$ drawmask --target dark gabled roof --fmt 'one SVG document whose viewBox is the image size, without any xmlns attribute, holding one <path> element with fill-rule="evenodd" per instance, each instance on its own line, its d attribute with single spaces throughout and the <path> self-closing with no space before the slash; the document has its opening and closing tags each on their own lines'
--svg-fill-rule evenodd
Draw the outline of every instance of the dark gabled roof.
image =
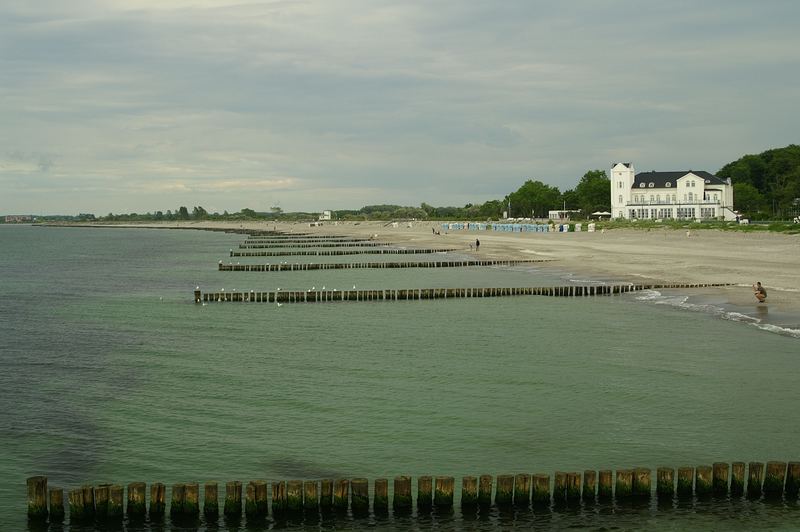
<svg viewBox="0 0 800 532">
<path fill-rule="evenodd" d="M 632 163 L 628 162 L 624 162 L 626 163 L 616 163 L 612 164 L 612 168 L 616 166 L 617 164 L 621 164 L 628 168 L 631 168 Z"/>
<path fill-rule="evenodd" d="M 691 171 L 659 172 L 654 172 L 656 171 L 636 173 L 632 187 L 637 189 L 641 188 L 640 183 L 645 183 L 645 188 L 649 188 L 649 183 L 653 183 L 653 188 L 666 188 L 666 183 L 670 183 L 672 188 L 677 186 L 677 180 L 690 173 L 695 175 L 704 180 L 706 184 L 719 185 L 726 185 L 726 181 L 706 171 Z"/>
</svg>

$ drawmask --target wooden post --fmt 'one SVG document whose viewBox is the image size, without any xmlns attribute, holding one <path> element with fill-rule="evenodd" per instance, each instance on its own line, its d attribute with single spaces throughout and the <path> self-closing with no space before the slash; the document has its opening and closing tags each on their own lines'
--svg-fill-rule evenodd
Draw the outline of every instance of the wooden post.
<svg viewBox="0 0 800 532">
<path fill-rule="evenodd" d="M 577 501 L 581 499 L 581 476 L 580 472 L 568 472 L 566 480 L 566 497 L 568 501 Z"/>
<path fill-rule="evenodd" d="M 551 500 L 550 487 L 550 477 L 546 474 L 534 474 L 532 477 L 532 503 L 536 506 L 550 505 Z"/>
<path fill-rule="evenodd" d="M 318 483 L 315 479 L 310 481 L 304 481 L 304 509 L 308 512 L 317 512 L 319 509 Z"/>
<path fill-rule="evenodd" d="M 462 485 L 461 504 L 462 510 L 467 509 L 474 509 L 478 504 L 478 479 L 473 476 L 464 476 L 462 479 Z"/>
<path fill-rule="evenodd" d="M 27 511 L 28 519 L 32 521 L 46 521 L 48 516 L 47 498 L 48 494 L 47 481 L 47 476 L 34 476 L 27 479 Z"/>
<path fill-rule="evenodd" d="M 596 496 L 596 471 L 592 470 L 585 470 L 583 474 L 583 484 L 582 497 L 584 501 L 594 501 Z"/>
<path fill-rule="evenodd" d="M 454 477 L 448 476 L 437 476 L 435 480 L 434 505 L 440 509 L 452 509 L 454 496 Z"/>
<path fill-rule="evenodd" d="M 68 500 L 70 511 L 70 522 L 79 523 L 88 520 L 87 514 L 84 502 L 83 493 L 83 489 L 73 489 L 68 492 Z"/>
<path fill-rule="evenodd" d="M 352 494 L 351 505 L 352 512 L 354 515 L 359 514 L 367 514 L 369 511 L 369 489 L 368 480 L 364 478 L 355 478 L 350 481 Z"/>
<path fill-rule="evenodd" d="M 388 514 L 388 505 L 389 501 L 388 492 L 388 479 L 384 478 L 378 478 L 374 480 L 373 511 L 376 514 L 383 515 Z"/>
<path fill-rule="evenodd" d="M 748 469 L 747 498 L 756 499 L 760 497 L 762 493 L 762 489 L 764 468 L 764 463 L 750 462 L 748 465 Z"/>
<path fill-rule="evenodd" d="M 657 495 L 660 500 L 671 500 L 675 494 L 675 471 L 673 468 L 665 467 L 659 467 L 657 471 Z"/>
<path fill-rule="evenodd" d="M 204 485 L 204 498 L 203 513 L 206 520 L 210 522 L 218 520 L 219 514 L 218 491 L 218 486 L 217 482 L 206 482 Z"/>
<path fill-rule="evenodd" d="M 324 512 L 328 511 L 332 508 L 333 496 L 333 479 L 321 479 L 320 500 L 320 509 Z"/>
<path fill-rule="evenodd" d="M 95 498 L 94 487 L 90 485 L 83 485 L 81 489 L 83 493 L 83 499 L 84 511 L 87 518 L 94 518 L 95 514 Z"/>
<path fill-rule="evenodd" d="M 59 523 L 63 522 L 65 515 L 63 495 L 63 489 L 55 487 L 48 487 L 49 505 L 49 518 L 51 523 Z"/>
<path fill-rule="evenodd" d="M 745 464 L 742 462 L 733 462 L 731 465 L 731 473 L 730 490 L 731 496 L 741 496 L 744 494 L 745 480 Z"/>
<path fill-rule="evenodd" d="M 149 516 L 151 521 L 157 522 L 164 518 L 166 505 L 166 486 L 162 483 L 159 482 L 151 484 L 150 491 L 150 499 Z"/>
<path fill-rule="evenodd" d="M 633 472 L 633 495 L 638 498 L 650 498 L 652 493 L 651 470 L 647 468 L 635 468 Z"/>
<path fill-rule="evenodd" d="M 249 481 L 245 487 L 245 515 L 248 521 L 256 519 L 258 517 L 256 505 L 255 492 L 255 487 L 253 481 Z"/>
<path fill-rule="evenodd" d="M 515 475 L 514 484 L 514 490 L 513 501 L 515 505 L 523 507 L 530 505 L 531 496 L 530 493 L 530 474 L 524 473 Z"/>
<path fill-rule="evenodd" d="M 287 482 L 287 511 L 294 513 L 302 511 L 302 498 L 303 482 L 300 480 L 291 480 Z"/>
<path fill-rule="evenodd" d="M 706 497 L 712 494 L 712 466 L 697 466 L 695 470 L 695 495 L 698 497 Z"/>
<path fill-rule="evenodd" d="M 190 519 L 195 519 L 199 517 L 200 510 L 199 509 L 199 485 L 197 482 L 185 483 L 185 495 L 183 509 L 183 516 Z"/>
<path fill-rule="evenodd" d="M 271 491 L 271 503 L 273 516 L 281 516 L 286 510 L 287 504 L 286 485 L 285 481 L 272 482 Z"/>
<path fill-rule="evenodd" d="M 632 496 L 633 492 L 632 488 L 633 470 L 627 469 L 616 470 L 615 497 L 617 499 L 623 499 Z"/>
<path fill-rule="evenodd" d="M 725 495 L 728 493 L 729 473 L 729 465 L 724 462 L 715 462 L 712 466 L 713 471 L 712 478 L 712 488 L 714 495 L 719 496 Z"/>
<path fill-rule="evenodd" d="M 170 506 L 170 516 L 173 520 L 180 519 L 183 515 L 184 509 L 184 505 L 186 498 L 186 484 L 182 483 L 177 483 L 172 485 L 172 490 Z"/>
<path fill-rule="evenodd" d="M 334 484 L 333 505 L 335 510 L 339 512 L 347 512 L 349 505 L 349 500 L 350 484 L 349 479 L 335 479 Z"/>
<path fill-rule="evenodd" d="M 478 504 L 483 507 L 491 506 L 493 486 L 493 477 L 490 475 L 484 474 L 479 477 L 478 496 Z M 800 481 L 799 477 L 797 481 Z"/>
<path fill-rule="evenodd" d="M 225 516 L 229 518 L 240 518 L 242 513 L 242 485 L 240 481 L 230 481 L 226 483 L 225 500 L 223 510 Z"/>
<path fill-rule="evenodd" d="M 495 498 L 495 504 L 500 507 L 505 506 L 510 506 L 513 502 L 513 492 L 514 476 L 503 474 L 497 476 L 497 484 Z"/>
<path fill-rule="evenodd" d="M 679 498 L 691 498 L 693 494 L 693 481 L 694 467 L 678 467 L 677 494 Z"/>
<path fill-rule="evenodd" d="M 124 516 L 124 488 L 120 485 L 112 485 L 109 489 L 108 514 L 107 513 L 109 519 L 115 521 L 121 521 Z"/>
<path fill-rule="evenodd" d="M 603 500 L 609 500 L 613 498 L 612 477 L 612 470 L 600 470 L 598 473 L 598 499 Z"/>
<path fill-rule="evenodd" d="M 554 503 L 559 504 L 566 502 L 566 472 L 556 471 L 554 474 L 553 488 L 553 492 L 552 494 Z"/>
<path fill-rule="evenodd" d="M 779 498 L 783 495 L 784 485 L 786 475 L 787 465 L 785 462 L 771 461 L 767 463 L 763 487 L 764 495 L 771 498 Z"/>
<path fill-rule="evenodd" d="M 127 485 L 127 514 L 129 519 L 134 521 L 144 519 L 146 515 L 146 484 L 143 482 L 134 482 Z"/>
<path fill-rule="evenodd" d="M 432 505 L 432 477 L 428 476 L 420 476 L 417 480 L 418 493 L 417 496 L 417 508 L 420 510 L 430 510 Z"/>
<path fill-rule="evenodd" d="M 796 498 L 800 489 L 800 462 L 789 462 L 787 468 L 785 491 L 787 497 Z"/>
<path fill-rule="evenodd" d="M 99 519 L 106 519 L 108 511 L 109 489 L 110 485 L 106 484 L 102 484 L 94 488 L 95 510 L 95 516 Z"/>
<path fill-rule="evenodd" d="M 407 476 L 395 476 L 393 483 L 394 487 L 393 502 L 393 509 L 397 512 L 406 512 L 410 511 L 412 507 L 411 478 Z"/>
</svg>

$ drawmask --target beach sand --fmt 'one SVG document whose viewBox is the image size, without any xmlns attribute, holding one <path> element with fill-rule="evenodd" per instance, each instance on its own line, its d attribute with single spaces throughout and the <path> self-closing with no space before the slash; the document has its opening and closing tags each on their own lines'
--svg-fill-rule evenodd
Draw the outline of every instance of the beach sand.
<svg viewBox="0 0 800 532">
<path fill-rule="evenodd" d="M 748 232 L 709 230 L 693 230 L 688 237 L 685 230 L 659 229 L 619 229 L 589 233 L 510 233 L 486 231 L 443 230 L 440 222 L 425 222 L 399 223 L 396 228 L 385 222 L 365 222 L 326 222 L 321 226 L 310 227 L 308 223 L 234 222 L 173 222 L 157 224 L 136 224 L 142 226 L 277 230 L 286 232 L 365 237 L 377 235 L 377 240 L 400 246 L 450 248 L 485 259 L 552 259 L 541 266 L 597 279 L 641 283 L 730 283 L 734 286 L 709 291 L 718 297 L 722 293 L 730 304 L 749 307 L 756 304 L 751 285 L 760 280 L 768 291 L 768 303 L 771 309 L 800 315 L 800 236 L 765 232 Z M 477 237 L 481 243 L 479 251 L 469 250 Z"/>
</svg>

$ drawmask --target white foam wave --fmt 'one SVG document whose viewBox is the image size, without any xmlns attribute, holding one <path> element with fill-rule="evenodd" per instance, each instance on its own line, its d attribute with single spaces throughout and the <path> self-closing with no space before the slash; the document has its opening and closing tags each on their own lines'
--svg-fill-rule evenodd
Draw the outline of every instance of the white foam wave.
<svg viewBox="0 0 800 532">
<path fill-rule="evenodd" d="M 739 322 L 753 326 L 765 331 L 795 338 L 800 338 L 800 329 L 784 327 L 770 323 L 764 323 L 762 319 L 739 312 L 728 310 L 720 306 L 708 303 L 693 303 L 689 301 L 689 296 L 682 295 L 674 296 L 665 296 L 656 290 L 644 290 L 636 294 L 635 299 L 654 304 L 673 306 L 685 310 L 710 314 L 714 315 L 722 319 Z"/>
</svg>

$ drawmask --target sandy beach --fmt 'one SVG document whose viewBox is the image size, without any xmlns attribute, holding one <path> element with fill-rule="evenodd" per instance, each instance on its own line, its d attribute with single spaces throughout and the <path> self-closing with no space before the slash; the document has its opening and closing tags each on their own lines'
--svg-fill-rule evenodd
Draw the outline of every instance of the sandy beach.
<svg viewBox="0 0 800 532">
<path fill-rule="evenodd" d="M 760 280 L 768 291 L 768 304 L 776 310 L 800 314 L 800 236 L 775 233 L 707 230 L 692 231 L 689 237 L 684 230 L 656 229 L 651 230 L 619 229 L 590 233 L 513 233 L 462 230 L 444 231 L 440 222 L 399 223 L 397 228 L 385 222 L 365 222 L 327 222 L 321 226 L 310 227 L 308 223 L 226 222 L 172 222 L 157 224 L 136 224 L 140 226 L 249 229 L 265 230 L 274 229 L 286 232 L 367 237 L 376 235 L 379 241 L 405 246 L 452 248 L 483 258 L 502 259 L 552 259 L 542 266 L 601 279 L 636 282 L 703 283 L 730 283 L 734 286 L 718 289 L 731 304 L 750 306 L 755 303 L 750 285 Z M 470 250 L 470 244 L 480 239 L 480 251 Z"/>
</svg>

